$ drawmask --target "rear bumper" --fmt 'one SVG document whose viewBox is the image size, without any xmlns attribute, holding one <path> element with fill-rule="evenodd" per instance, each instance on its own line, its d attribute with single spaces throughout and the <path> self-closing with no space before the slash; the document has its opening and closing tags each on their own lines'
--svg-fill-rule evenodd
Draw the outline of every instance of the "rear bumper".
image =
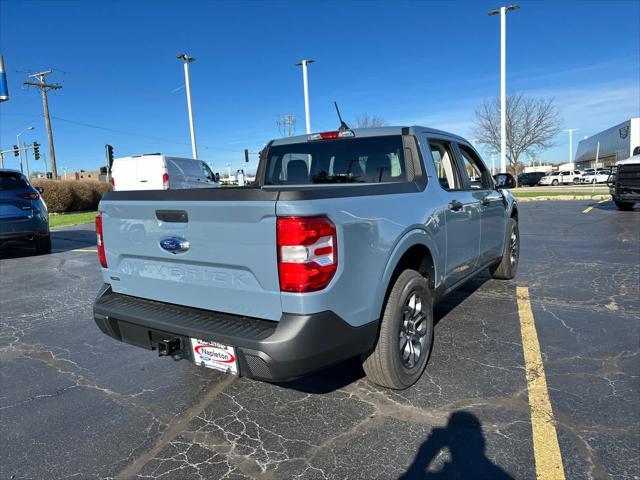
<svg viewBox="0 0 640 480">
<path fill-rule="evenodd" d="M 194 338 L 221 343 L 235 347 L 240 375 L 267 381 L 283 381 L 302 376 L 322 368 L 368 351 L 374 344 L 378 329 L 378 321 L 354 328 L 331 311 L 307 315 L 283 314 L 279 322 L 232 315 L 159 302 L 113 293 L 109 284 L 103 284 L 94 304 L 94 320 L 102 332 L 117 340 L 151 350 L 156 349 L 161 341 L 179 337 L 182 352 L 193 360 L 189 339 Z"/>
<path fill-rule="evenodd" d="M 31 217 L 0 219 L 0 241 L 31 240 L 37 237 L 45 236 L 49 234 L 48 222 L 35 215 Z M 36 234 L 36 231 L 46 231 L 46 235 Z"/>
</svg>

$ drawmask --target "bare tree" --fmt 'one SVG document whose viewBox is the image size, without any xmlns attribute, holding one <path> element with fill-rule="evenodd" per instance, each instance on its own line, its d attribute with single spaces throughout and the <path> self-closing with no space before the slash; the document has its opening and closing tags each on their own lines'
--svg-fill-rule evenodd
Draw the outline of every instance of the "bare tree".
<svg viewBox="0 0 640 480">
<path fill-rule="evenodd" d="M 560 132 L 562 122 L 559 113 L 551 99 L 528 98 L 520 94 L 512 94 L 507 97 L 506 108 L 506 155 L 508 163 L 508 170 L 516 175 L 524 157 L 532 158 L 537 153 L 549 148 L 553 145 L 552 139 Z M 500 128 L 500 101 L 498 97 L 486 100 L 475 112 L 475 120 L 474 135 L 479 142 L 489 146 L 492 151 L 499 152 L 501 147 Z"/>
<path fill-rule="evenodd" d="M 377 116 L 371 116 L 366 113 L 361 116 L 357 117 L 356 122 L 357 127 L 360 128 L 380 127 L 386 125 L 386 121 L 382 118 Z"/>
</svg>

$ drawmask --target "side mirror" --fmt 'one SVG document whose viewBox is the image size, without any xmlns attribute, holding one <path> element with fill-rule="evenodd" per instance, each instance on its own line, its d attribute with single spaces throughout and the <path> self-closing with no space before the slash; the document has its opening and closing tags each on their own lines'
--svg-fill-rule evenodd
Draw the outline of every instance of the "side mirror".
<svg viewBox="0 0 640 480">
<path fill-rule="evenodd" d="M 219 183 L 220 179 L 220 175 L 217 171 L 214 175 L 214 178 L 215 182 Z"/>
<path fill-rule="evenodd" d="M 496 183 L 496 189 L 511 189 L 516 187 L 517 185 L 515 178 L 511 174 L 507 173 L 500 173 L 493 176 Z"/>
<path fill-rule="evenodd" d="M 35 187 L 37 191 L 41 194 L 44 192 L 44 188 L 39 186 L 38 186 L 36 187 Z"/>
</svg>

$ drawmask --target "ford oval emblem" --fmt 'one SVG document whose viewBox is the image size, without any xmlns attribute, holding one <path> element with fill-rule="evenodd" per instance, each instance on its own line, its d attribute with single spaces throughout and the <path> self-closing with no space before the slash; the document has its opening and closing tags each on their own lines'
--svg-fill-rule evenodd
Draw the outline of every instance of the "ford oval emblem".
<svg viewBox="0 0 640 480">
<path fill-rule="evenodd" d="M 175 254 L 185 252 L 190 249 L 190 242 L 182 238 L 174 237 L 167 237 L 160 240 L 159 244 L 162 249 L 170 253 Z"/>
</svg>

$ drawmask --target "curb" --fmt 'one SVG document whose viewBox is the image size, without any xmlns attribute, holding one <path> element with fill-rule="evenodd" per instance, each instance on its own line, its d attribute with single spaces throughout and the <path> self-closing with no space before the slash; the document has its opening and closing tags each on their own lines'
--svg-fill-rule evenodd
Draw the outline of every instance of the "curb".
<svg viewBox="0 0 640 480">
<path fill-rule="evenodd" d="M 516 201 L 520 202 L 543 201 L 558 201 L 581 200 L 607 200 L 611 198 L 609 194 L 604 195 L 589 195 L 591 196 L 583 195 L 579 196 L 575 195 L 565 195 L 549 196 L 529 197 L 525 197 L 519 198 L 515 196 Z"/>
</svg>

